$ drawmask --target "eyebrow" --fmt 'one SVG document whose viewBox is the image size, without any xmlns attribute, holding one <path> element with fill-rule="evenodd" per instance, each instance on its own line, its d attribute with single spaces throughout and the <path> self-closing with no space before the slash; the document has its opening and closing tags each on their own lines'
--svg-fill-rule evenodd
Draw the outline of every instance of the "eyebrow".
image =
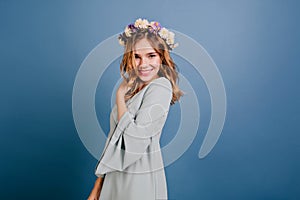
<svg viewBox="0 0 300 200">
<path fill-rule="evenodd" d="M 157 54 L 157 52 L 153 51 L 154 52 L 150 52 L 145 55 Z M 141 54 L 135 53 L 133 54 L 135 55 L 139 55 Z"/>
</svg>

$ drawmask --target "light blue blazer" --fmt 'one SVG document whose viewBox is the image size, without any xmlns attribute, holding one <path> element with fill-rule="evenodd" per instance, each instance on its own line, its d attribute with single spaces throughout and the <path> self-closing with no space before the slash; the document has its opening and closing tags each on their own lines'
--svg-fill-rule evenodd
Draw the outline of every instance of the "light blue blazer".
<svg viewBox="0 0 300 200">
<path fill-rule="evenodd" d="M 167 186 L 161 151 L 160 142 L 161 133 L 167 118 L 172 97 L 172 86 L 170 81 L 163 76 L 153 80 L 130 99 L 126 103 L 128 110 L 122 116 L 118 122 L 117 117 L 117 107 L 115 103 L 110 115 L 110 131 L 101 156 L 96 166 L 95 171 L 96 176 L 101 177 L 105 177 L 100 196 L 100 200 L 147 200 L 168 199 Z"/>
</svg>

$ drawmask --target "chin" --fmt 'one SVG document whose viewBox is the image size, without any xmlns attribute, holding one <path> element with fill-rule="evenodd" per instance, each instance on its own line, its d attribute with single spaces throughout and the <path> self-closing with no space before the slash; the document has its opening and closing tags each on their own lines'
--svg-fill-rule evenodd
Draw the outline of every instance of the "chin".
<svg viewBox="0 0 300 200">
<path fill-rule="evenodd" d="M 139 79 L 144 82 L 146 83 L 150 81 L 156 77 L 154 76 L 150 76 L 152 77 L 148 76 L 150 77 L 139 76 Z"/>
</svg>

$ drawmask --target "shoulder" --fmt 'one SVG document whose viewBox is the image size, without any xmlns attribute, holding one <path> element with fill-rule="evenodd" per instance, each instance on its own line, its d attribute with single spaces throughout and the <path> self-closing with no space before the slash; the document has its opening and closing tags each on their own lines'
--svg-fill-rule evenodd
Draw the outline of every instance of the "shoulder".
<svg viewBox="0 0 300 200">
<path fill-rule="evenodd" d="M 163 77 L 159 77 L 159 78 L 153 80 L 149 85 L 150 88 L 152 84 L 153 87 L 162 87 L 166 88 L 170 90 L 172 90 L 172 86 L 170 80 L 166 79 L 168 78 Z"/>
<path fill-rule="evenodd" d="M 145 96 L 149 97 L 150 96 L 154 98 L 161 99 L 169 99 L 172 95 L 173 91 L 171 83 L 168 79 L 164 77 L 160 77 L 160 78 L 155 79 L 150 82 L 147 86 L 148 87 L 145 91 Z"/>
<path fill-rule="evenodd" d="M 143 94 L 143 99 L 147 99 L 146 103 L 147 102 L 148 102 L 153 105 L 164 105 L 164 107 L 165 107 L 170 104 L 172 97 L 173 92 L 171 83 L 167 78 L 163 77 L 159 77 L 159 78 L 153 80 L 147 85 L 148 87 L 145 91 L 144 96 Z"/>
</svg>

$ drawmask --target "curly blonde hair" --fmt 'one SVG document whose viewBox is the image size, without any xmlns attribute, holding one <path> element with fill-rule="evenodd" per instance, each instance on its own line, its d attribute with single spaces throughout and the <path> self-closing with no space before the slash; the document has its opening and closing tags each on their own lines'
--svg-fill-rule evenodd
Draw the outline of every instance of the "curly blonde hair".
<svg viewBox="0 0 300 200">
<path fill-rule="evenodd" d="M 171 82 L 173 91 L 173 95 L 170 104 L 173 105 L 177 101 L 179 101 L 180 97 L 184 95 L 184 93 L 179 87 L 177 83 L 179 80 L 177 69 L 177 66 L 171 57 L 168 49 L 167 45 L 164 40 L 155 34 L 150 33 L 147 31 L 137 31 L 126 43 L 122 60 L 120 64 L 120 69 L 121 75 L 131 89 L 125 94 L 125 102 L 131 98 L 142 89 L 146 86 L 139 78 L 136 73 L 134 69 L 136 68 L 135 63 L 134 47 L 136 43 L 142 39 L 146 38 L 155 51 L 159 54 L 162 62 L 159 69 L 158 76 L 167 78 Z"/>
</svg>

